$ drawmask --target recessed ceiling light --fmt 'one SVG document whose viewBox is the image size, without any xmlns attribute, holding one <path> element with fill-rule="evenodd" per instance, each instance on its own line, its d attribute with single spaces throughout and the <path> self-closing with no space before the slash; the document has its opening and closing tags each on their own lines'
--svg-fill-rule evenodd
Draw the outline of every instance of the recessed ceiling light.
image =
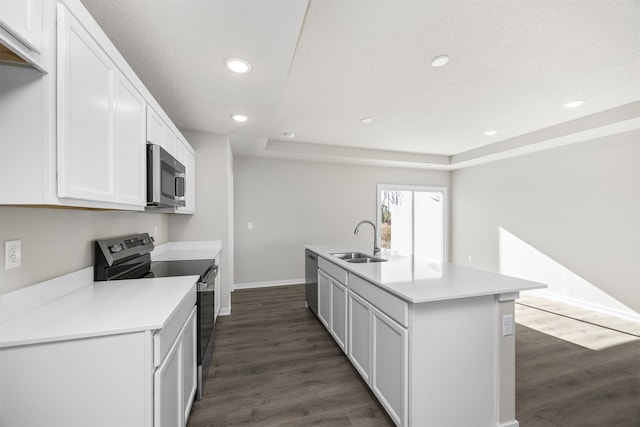
<svg viewBox="0 0 640 427">
<path fill-rule="evenodd" d="M 284 132 L 283 134 L 285 137 L 289 139 L 293 139 L 295 137 L 295 133 L 293 132 Z"/>
<path fill-rule="evenodd" d="M 371 118 L 365 117 L 360 119 L 361 123 L 368 124 L 372 123 L 373 119 Z"/>
<path fill-rule="evenodd" d="M 432 67 L 441 67 L 445 65 L 450 61 L 450 57 L 446 55 L 441 55 L 434 57 L 431 62 Z"/>
<path fill-rule="evenodd" d="M 234 114 L 230 116 L 232 117 L 231 118 L 237 122 L 244 122 L 248 121 L 249 117 L 245 115 L 239 114 Z"/>
<path fill-rule="evenodd" d="M 251 70 L 251 66 L 249 62 L 239 58 L 228 58 L 225 60 L 225 64 L 228 69 L 236 73 L 246 73 Z"/>
<path fill-rule="evenodd" d="M 484 135 L 489 136 L 490 136 L 494 135 L 498 133 L 496 130 L 491 130 L 484 132 Z"/>
<path fill-rule="evenodd" d="M 582 105 L 587 101 L 583 100 L 573 100 L 575 101 L 568 102 L 564 104 L 563 103 L 563 107 L 568 108 L 574 108 L 578 107 Z"/>
</svg>

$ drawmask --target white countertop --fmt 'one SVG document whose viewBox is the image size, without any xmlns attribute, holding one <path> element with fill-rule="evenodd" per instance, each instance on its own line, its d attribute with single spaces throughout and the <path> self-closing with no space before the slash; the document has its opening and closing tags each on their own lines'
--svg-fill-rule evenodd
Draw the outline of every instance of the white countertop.
<svg viewBox="0 0 640 427">
<path fill-rule="evenodd" d="M 330 253 L 356 251 L 371 254 L 371 249 L 350 245 L 307 245 L 304 247 L 318 254 L 318 255 L 411 303 L 416 303 L 463 298 L 487 295 L 508 294 L 527 290 L 545 288 L 544 284 L 466 267 L 451 263 L 438 263 L 425 258 L 395 255 L 385 250 L 379 256 L 389 261 L 364 264 L 350 263 L 335 257 Z"/>
<path fill-rule="evenodd" d="M 0 348 L 14 346 L 134 332 L 161 329 L 181 302 L 186 298 L 192 299 L 194 306 L 196 301 L 196 282 L 199 276 L 183 276 L 177 277 L 98 282 L 83 287 L 8 320 L 0 324 Z"/>
<path fill-rule="evenodd" d="M 0 295 L 0 348 L 13 346 L 151 330 L 161 329 L 184 298 L 191 298 L 195 306 L 197 276 L 187 276 L 102 282 L 93 282 L 93 268 L 90 267 L 6 294 Z M 221 251 L 221 241 L 182 241 L 158 244 L 151 254 L 153 261 L 196 259 L 214 259 Z"/>
<path fill-rule="evenodd" d="M 154 249 L 151 253 L 152 261 L 158 261 L 187 260 L 210 259 L 214 259 L 221 251 L 221 241 L 182 241 L 178 242 L 170 242 L 158 245 Z"/>
</svg>

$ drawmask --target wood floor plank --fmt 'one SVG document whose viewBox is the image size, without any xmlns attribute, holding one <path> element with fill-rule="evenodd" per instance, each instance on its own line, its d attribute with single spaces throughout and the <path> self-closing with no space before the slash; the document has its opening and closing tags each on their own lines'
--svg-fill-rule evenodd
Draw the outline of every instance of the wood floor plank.
<svg viewBox="0 0 640 427">
<path fill-rule="evenodd" d="M 240 290 L 233 292 L 233 315 L 219 318 L 216 328 L 216 347 L 203 399 L 194 403 L 187 427 L 280 426 L 384 427 L 394 425 L 344 355 L 318 320 L 304 305 L 304 285 L 294 285 L 270 288 Z M 522 427 L 640 427 L 640 339 L 593 350 L 517 323 L 516 328 L 516 416 Z M 538 325 L 548 325 L 553 333 L 562 334 L 561 324 L 568 321 L 546 311 L 530 309 L 515 316 L 517 322 L 521 316 Z M 608 342 L 609 337 L 593 331 L 593 325 L 587 325 L 583 331 L 579 323 L 571 323 L 570 333 L 584 341 Z"/>
</svg>

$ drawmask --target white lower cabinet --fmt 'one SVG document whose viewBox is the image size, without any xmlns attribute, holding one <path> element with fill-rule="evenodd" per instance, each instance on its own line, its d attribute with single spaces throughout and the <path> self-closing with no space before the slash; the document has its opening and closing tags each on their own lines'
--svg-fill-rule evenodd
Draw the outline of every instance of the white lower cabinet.
<svg viewBox="0 0 640 427">
<path fill-rule="evenodd" d="M 347 353 L 347 288 L 329 276 L 321 270 L 318 270 L 318 314 L 321 321 L 329 331 L 343 352 Z"/>
<path fill-rule="evenodd" d="M 407 354 L 408 348 L 408 335 L 407 330 L 378 310 L 373 307 L 372 312 L 372 333 L 371 348 L 372 357 L 371 388 L 396 424 L 401 426 L 406 424 L 407 402 L 408 360 Z"/>
<path fill-rule="evenodd" d="M 196 389 L 196 361 L 195 342 L 196 312 L 194 308 L 178 337 L 154 374 L 154 427 L 165 427 L 185 426 Z"/>
<path fill-rule="evenodd" d="M 349 289 L 348 294 L 348 335 L 349 339 L 348 356 L 354 366 L 369 386 L 395 423 L 401 426 L 406 425 L 407 413 L 408 359 L 408 330 L 386 315 L 358 294 Z"/>
<path fill-rule="evenodd" d="M 38 426 L 59 427 L 76 426 L 99 427 L 126 426 L 153 427 L 159 426 L 182 427 L 186 425 L 196 389 L 196 315 L 195 300 L 184 302 L 161 330 L 134 332 L 0 348 L 0 426 L 25 427 Z M 162 353 L 160 364 L 153 361 L 159 348 Z M 167 342 L 156 345 L 160 335 Z"/>
<path fill-rule="evenodd" d="M 344 352 L 393 420 L 399 426 L 408 426 L 409 342 L 409 308 L 406 302 L 338 266 L 320 257 L 318 273 L 318 317 Z"/>
<path fill-rule="evenodd" d="M 331 285 L 329 276 L 322 271 L 318 269 L 318 317 L 327 329 L 330 329 L 331 315 Z"/>
<path fill-rule="evenodd" d="M 371 340 L 372 308 L 370 304 L 353 292 L 349 291 L 348 296 L 348 356 L 352 363 L 368 385 L 371 373 Z"/>
<path fill-rule="evenodd" d="M 343 352 L 347 353 L 347 288 L 343 285 L 335 280 L 331 279 L 331 324 L 330 331 L 336 341 Z"/>
<path fill-rule="evenodd" d="M 167 426 L 180 426 L 184 425 L 183 420 L 184 416 L 182 413 L 182 399 L 180 363 L 181 361 L 181 346 L 179 341 L 174 346 L 154 375 L 154 427 Z"/>
<path fill-rule="evenodd" d="M 182 395 L 183 397 L 181 405 L 184 423 L 181 425 L 186 425 L 193 401 L 195 397 L 197 384 L 197 345 L 197 314 L 194 310 L 194 314 L 187 324 L 182 339 Z"/>
</svg>

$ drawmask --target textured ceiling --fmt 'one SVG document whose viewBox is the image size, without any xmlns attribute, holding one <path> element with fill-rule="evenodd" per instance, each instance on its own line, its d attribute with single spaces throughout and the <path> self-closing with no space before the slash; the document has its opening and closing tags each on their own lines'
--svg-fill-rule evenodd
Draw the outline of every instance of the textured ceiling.
<svg viewBox="0 0 640 427">
<path fill-rule="evenodd" d="M 570 134 L 602 136 L 604 125 L 613 133 L 640 128 L 640 1 L 636 0 L 549 1 L 543 0 L 443 0 L 81 0 L 179 128 L 228 134 L 235 154 L 361 161 L 414 166 L 450 165 L 455 158 L 481 157 L 501 146 L 506 148 L 554 140 L 570 143 Z M 236 76 L 223 67 L 226 57 L 243 57 L 252 63 L 251 73 Z M 451 56 L 450 64 L 440 68 L 431 67 L 430 60 L 441 53 Z M 252 117 L 244 124 L 234 123 L 229 116 L 239 111 Z M 587 103 L 576 109 L 562 108 L 563 102 L 585 98 Z M 496 136 L 484 136 L 486 130 L 498 130 Z M 360 123 L 362 117 L 373 118 L 372 124 Z M 284 132 L 295 132 L 295 138 L 285 138 Z M 629 108 L 617 108 L 634 102 Z"/>
</svg>

